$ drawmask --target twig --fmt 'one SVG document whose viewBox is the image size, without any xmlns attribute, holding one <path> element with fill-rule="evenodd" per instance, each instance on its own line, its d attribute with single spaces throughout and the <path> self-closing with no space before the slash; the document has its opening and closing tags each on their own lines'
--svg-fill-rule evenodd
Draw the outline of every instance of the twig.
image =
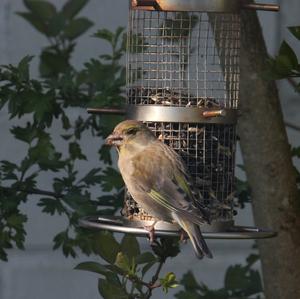
<svg viewBox="0 0 300 299">
<path fill-rule="evenodd" d="M 152 278 L 151 283 L 152 285 L 155 284 L 155 283 L 158 279 L 160 272 L 165 261 L 162 260 L 162 262 L 161 260 L 156 271 L 153 277 Z"/>
<path fill-rule="evenodd" d="M 136 276 L 132 276 L 134 277 L 128 277 L 128 279 L 132 281 L 134 283 L 138 283 L 142 285 L 147 287 L 148 288 L 150 287 L 150 283 L 148 283 L 142 280 Z"/>
<path fill-rule="evenodd" d="M 144 286 L 148 289 L 146 293 L 147 294 L 143 294 L 141 290 L 139 290 L 144 299 L 149 299 L 152 295 L 152 290 L 161 286 L 161 284 L 157 282 L 160 273 L 163 265 L 165 262 L 165 260 L 161 260 L 159 263 L 158 267 L 154 275 L 149 283 L 144 281 L 138 277 L 136 276 L 128 277 L 129 280 L 134 284 L 139 284 Z"/>
<path fill-rule="evenodd" d="M 49 191 L 42 190 L 34 188 L 32 189 L 28 189 L 16 188 L 17 191 L 22 192 L 29 194 L 43 195 L 50 196 L 51 196 L 57 199 L 64 197 L 64 195 L 62 194 L 57 193 Z M 0 189 L 3 189 L 7 191 L 9 191 L 13 188 L 7 187 L 2 187 L 1 185 Z"/>
<path fill-rule="evenodd" d="M 48 196 L 54 197 L 57 200 L 61 199 L 66 195 L 49 191 L 41 190 L 36 188 L 28 189 L 16 188 L 17 191 L 22 192 L 29 194 L 43 195 Z M 70 219 L 74 210 L 70 209 L 70 207 L 62 201 L 61 200 L 62 207 L 64 211 L 68 217 Z M 0 190 L 3 189 L 7 191 L 9 191 L 14 188 L 6 187 L 4 187 L 0 186 Z"/>
<path fill-rule="evenodd" d="M 293 129 L 297 131 L 300 131 L 300 126 L 297 125 L 293 123 L 286 121 L 285 122 L 286 127 Z"/>
<path fill-rule="evenodd" d="M 165 262 L 165 260 L 161 260 L 155 273 L 153 277 L 152 278 L 151 282 L 149 284 L 148 288 L 148 292 L 146 294 L 146 299 L 150 298 L 152 295 L 153 288 L 154 289 L 159 287 L 162 285 L 159 283 L 157 283 L 157 281 L 163 265 Z"/>
</svg>

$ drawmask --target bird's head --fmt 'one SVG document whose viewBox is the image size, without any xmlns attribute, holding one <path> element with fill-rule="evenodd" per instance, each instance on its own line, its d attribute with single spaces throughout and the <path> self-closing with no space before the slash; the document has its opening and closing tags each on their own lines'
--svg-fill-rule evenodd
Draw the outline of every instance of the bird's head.
<svg viewBox="0 0 300 299">
<path fill-rule="evenodd" d="M 134 144 L 147 145 L 147 143 L 152 141 L 157 139 L 156 138 L 150 129 L 145 125 L 141 122 L 134 120 L 125 120 L 117 125 L 114 129 L 112 133 L 106 139 L 106 144 L 108 145 L 115 146 L 120 149 L 123 145 Z"/>
</svg>

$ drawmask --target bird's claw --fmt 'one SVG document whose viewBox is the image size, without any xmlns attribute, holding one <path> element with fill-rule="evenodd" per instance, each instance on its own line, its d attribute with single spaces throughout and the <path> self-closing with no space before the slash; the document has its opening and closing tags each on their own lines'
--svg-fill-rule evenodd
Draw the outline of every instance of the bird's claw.
<svg viewBox="0 0 300 299">
<path fill-rule="evenodd" d="M 184 244 L 187 243 L 187 239 L 189 238 L 186 232 L 182 229 L 180 235 L 180 242 L 183 242 Z"/>
<path fill-rule="evenodd" d="M 157 221 L 155 221 L 152 225 L 146 226 L 145 224 L 144 229 L 147 230 L 149 233 L 149 239 L 150 245 L 153 245 L 155 242 L 155 228 L 154 228 Z"/>
</svg>

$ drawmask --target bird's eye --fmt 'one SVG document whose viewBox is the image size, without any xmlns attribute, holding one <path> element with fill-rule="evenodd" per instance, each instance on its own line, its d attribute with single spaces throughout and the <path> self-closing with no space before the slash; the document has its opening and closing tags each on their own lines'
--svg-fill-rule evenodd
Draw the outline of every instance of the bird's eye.
<svg viewBox="0 0 300 299">
<path fill-rule="evenodd" d="M 138 129 L 139 128 L 131 128 L 127 130 L 126 133 L 130 135 L 133 135 L 137 133 Z"/>
</svg>

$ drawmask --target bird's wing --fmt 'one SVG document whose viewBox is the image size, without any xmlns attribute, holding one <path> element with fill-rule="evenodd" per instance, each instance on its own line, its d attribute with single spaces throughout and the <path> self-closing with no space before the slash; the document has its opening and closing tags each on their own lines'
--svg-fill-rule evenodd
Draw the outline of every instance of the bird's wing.
<svg viewBox="0 0 300 299">
<path fill-rule="evenodd" d="M 156 202 L 171 212 L 175 213 L 189 219 L 196 224 L 200 224 L 208 221 L 207 216 L 201 210 L 197 209 L 194 203 L 195 201 L 194 197 L 187 179 L 187 176 L 183 162 L 176 152 L 161 142 L 158 141 L 150 145 L 141 153 L 137 155 L 132 159 L 133 171 L 133 175 L 135 187 L 146 193 Z"/>
</svg>

